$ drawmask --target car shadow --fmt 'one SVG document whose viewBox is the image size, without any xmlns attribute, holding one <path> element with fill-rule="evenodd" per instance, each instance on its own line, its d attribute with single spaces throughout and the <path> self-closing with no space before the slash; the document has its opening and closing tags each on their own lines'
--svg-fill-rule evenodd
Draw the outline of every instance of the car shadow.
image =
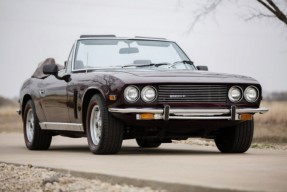
<svg viewBox="0 0 287 192">
<path fill-rule="evenodd" d="M 202 150 L 197 150 L 190 148 L 192 149 L 187 149 L 161 148 L 162 147 L 156 148 L 143 148 L 137 147 L 123 146 L 120 151 L 119 154 L 120 155 L 145 155 L 149 154 L 154 155 L 217 155 L 221 153 L 219 152 L 206 149 Z"/>
<path fill-rule="evenodd" d="M 167 147 L 161 148 L 162 147 L 156 148 L 142 148 L 135 146 L 122 146 L 122 147 L 118 154 L 114 154 L 119 156 L 124 155 L 148 155 L 146 154 L 155 155 L 205 155 L 218 155 L 222 154 L 218 151 L 215 151 L 207 149 L 200 150 L 194 149 L 185 149 L 165 148 Z M 87 146 L 82 145 L 74 146 L 66 146 L 55 145 L 57 146 L 53 146 L 48 150 L 50 151 L 68 153 L 74 152 L 79 153 L 85 153 L 89 152 L 90 153 L 89 147 Z"/>
<path fill-rule="evenodd" d="M 66 146 L 68 145 L 63 146 L 59 145 L 54 145 L 56 146 L 51 146 L 49 150 L 50 151 L 54 151 L 69 152 L 90 152 L 89 147 L 86 145 L 76 145 Z"/>
</svg>

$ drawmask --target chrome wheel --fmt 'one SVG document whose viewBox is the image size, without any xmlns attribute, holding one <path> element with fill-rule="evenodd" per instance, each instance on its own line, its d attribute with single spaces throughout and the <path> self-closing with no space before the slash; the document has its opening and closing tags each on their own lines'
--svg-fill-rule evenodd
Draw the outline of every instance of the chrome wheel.
<svg viewBox="0 0 287 192">
<path fill-rule="evenodd" d="M 29 109 L 27 113 L 26 120 L 26 133 L 28 141 L 31 142 L 33 141 L 34 133 L 35 129 L 34 120 L 34 115 L 32 109 Z"/>
<path fill-rule="evenodd" d="M 102 129 L 102 117 L 100 109 L 98 105 L 94 105 L 92 109 L 90 120 L 90 133 L 92 141 L 94 145 L 98 145 L 100 141 L 101 137 Z"/>
</svg>

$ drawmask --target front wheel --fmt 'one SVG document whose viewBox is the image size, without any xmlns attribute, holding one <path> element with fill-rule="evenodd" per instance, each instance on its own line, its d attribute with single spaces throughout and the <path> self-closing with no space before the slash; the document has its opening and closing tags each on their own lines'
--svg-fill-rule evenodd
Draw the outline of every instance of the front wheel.
<svg viewBox="0 0 287 192">
<path fill-rule="evenodd" d="M 24 136 L 26 147 L 31 150 L 45 150 L 49 149 L 51 143 L 52 137 L 51 133 L 48 132 L 44 130 L 41 130 L 37 116 L 35 111 L 35 107 L 33 101 L 29 100 L 26 105 L 24 111 L 23 118 L 24 132 Z"/>
<path fill-rule="evenodd" d="M 123 124 L 109 113 L 104 100 L 101 95 L 95 94 L 91 99 L 89 103 L 86 120 L 86 130 L 87 138 L 90 150 L 95 154 L 113 154 L 117 153 L 120 149 L 122 144 L 123 136 Z"/>
<path fill-rule="evenodd" d="M 236 126 L 225 128 L 219 131 L 216 137 L 215 138 L 215 142 L 218 149 L 223 153 L 242 153 L 246 152 L 249 148 L 253 139 L 254 123 L 253 118 L 251 121 L 247 121 L 243 122 Z"/>
</svg>

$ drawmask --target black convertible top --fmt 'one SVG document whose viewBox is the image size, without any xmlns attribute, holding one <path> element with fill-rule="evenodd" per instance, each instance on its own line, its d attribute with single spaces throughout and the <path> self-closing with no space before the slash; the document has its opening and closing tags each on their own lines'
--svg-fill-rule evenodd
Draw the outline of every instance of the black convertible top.
<svg viewBox="0 0 287 192">
<path fill-rule="evenodd" d="M 60 64 L 56 64 L 56 63 L 54 58 L 48 58 L 38 64 L 38 66 L 32 76 L 32 78 L 37 78 L 42 79 L 48 76 L 50 76 L 43 73 L 43 68 L 45 65 L 54 64 L 55 64 L 58 66 L 58 69 L 61 70 L 65 68 L 61 65 Z"/>
</svg>

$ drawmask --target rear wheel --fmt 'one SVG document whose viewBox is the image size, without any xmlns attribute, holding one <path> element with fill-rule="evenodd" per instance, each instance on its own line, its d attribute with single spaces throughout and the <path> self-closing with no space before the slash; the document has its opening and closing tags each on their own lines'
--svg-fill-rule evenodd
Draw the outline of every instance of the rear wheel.
<svg viewBox="0 0 287 192">
<path fill-rule="evenodd" d="M 24 132 L 24 136 L 26 147 L 31 150 L 45 150 L 49 149 L 51 143 L 52 137 L 51 133 L 47 132 L 48 131 L 41 130 L 38 118 L 35 112 L 35 108 L 34 104 L 32 100 L 29 100 L 26 105 L 24 111 L 24 116 L 23 123 L 24 127 L 23 128 Z"/>
<path fill-rule="evenodd" d="M 218 135 L 216 136 L 215 141 L 217 148 L 223 153 L 242 153 L 246 152 L 249 148 L 251 144 L 253 137 L 254 125 L 254 121 L 252 120 L 250 121 L 245 121 L 238 125 L 233 127 L 225 128 L 219 131 Z"/>
<path fill-rule="evenodd" d="M 160 146 L 161 144 L 162 143 L 158 141 L 153 139 L 141 138 L 136 138 L 136 141 L 138 145 L 142 148 L 156 148 Z"/>
<path fill-rule="evenodd" d="M 86 120 L 86 130 L 87 138 L 90 150 L 95 154 L 113 154 L 117 153 L 120 149 L 122 144 L 123 136 L 123 124 L 119 120 L 115 118 L 109 113 L 104 100 L 101 95 L 95 94 L 91 99 L 88 108 Z"/>
</svg>

